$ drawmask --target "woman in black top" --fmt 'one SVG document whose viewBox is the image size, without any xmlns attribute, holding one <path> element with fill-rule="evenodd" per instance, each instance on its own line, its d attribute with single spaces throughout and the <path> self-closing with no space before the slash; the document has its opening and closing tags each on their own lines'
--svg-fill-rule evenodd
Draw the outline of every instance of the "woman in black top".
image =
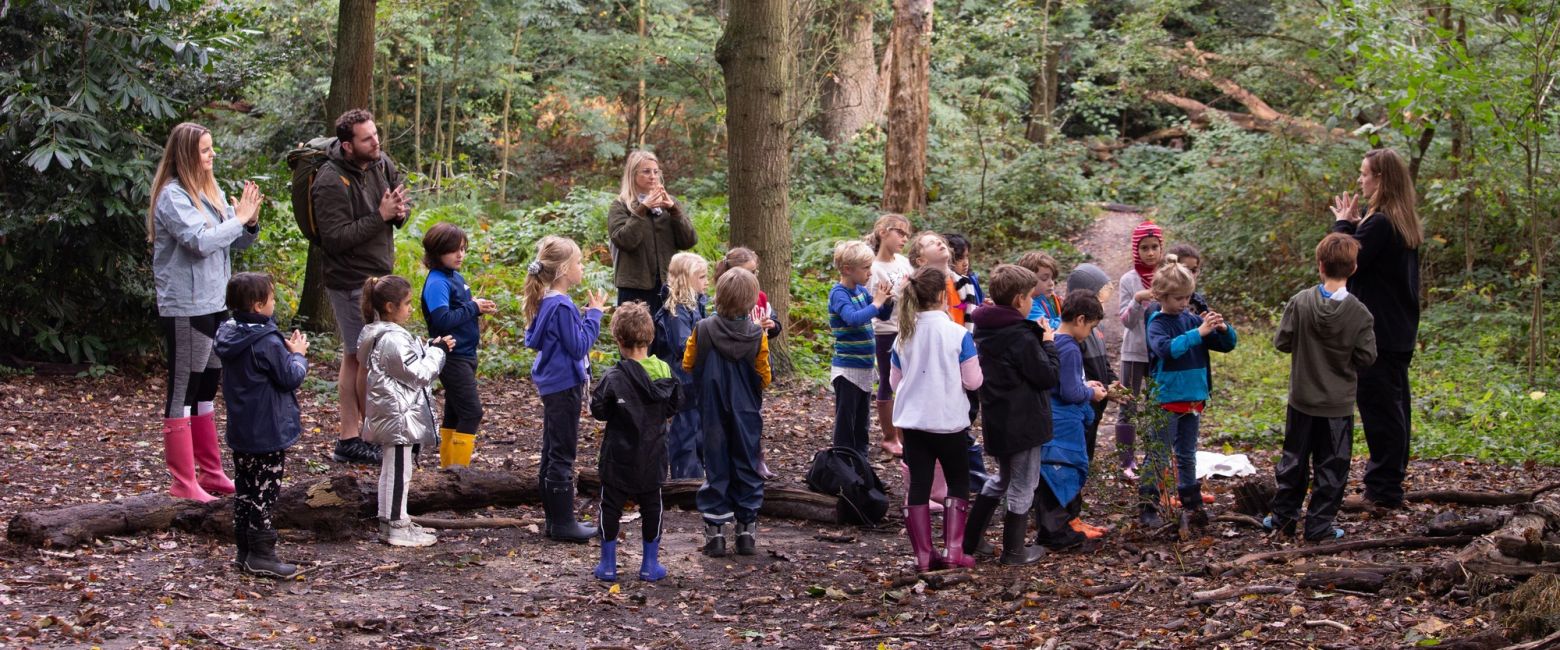
<svg viewBox="0 0 1560 650">
<path fill-rule="evenodd" d="M 1360 196 L 1348 193 L 1335 197 L 1331 209 L 1335 219 L 1331 230 L 1352 235 L 1360 244 L 1356 271 L 1347 283 L 1347 290 L 1363 302 L 1373 314 L 1378 356 L 1374 365 L 1360 374 L 1357 401 L 1369 449 L 1369 459 L 1364 478 L 1364 499 L 1380 507 L 1396 508 L 1402 506 L 1411 428 L 1411 404 L 1408 370 L 1415 347 L 1420 308 L 1419 248 L 1424 236 L 1415 208 L 1416 196 L 1406 164 L 1392 149 L 1375 149 L 1366 154 L 1360 165 Z M 1362 211 L 1357 204 L 1359 197 L 1367 201 Z"/>
</svg>

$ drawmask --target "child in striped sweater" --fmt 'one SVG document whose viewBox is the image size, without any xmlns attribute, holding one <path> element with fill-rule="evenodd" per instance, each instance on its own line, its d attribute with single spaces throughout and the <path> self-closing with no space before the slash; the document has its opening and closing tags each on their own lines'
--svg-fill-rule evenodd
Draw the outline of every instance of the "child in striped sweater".
<svg viewBox="0 0 1560 650">
<path fill-rule="evenodd" d="M 830 327 L 835 340 L 830 372 L 835 398 L 835 421 L 833 445 L 853 448 L 866 455 L 868 451 L 869 418 L 875 355 L 872 323 L 889 297 L 891 288 L 887 282 L 881 281 L 869 289 L 874 254 L 865 242 L 858 240 L 840 242 L 835 248 L 833 260 L 841 280 L 831 288 L 829 296 Z"/>
</svg>

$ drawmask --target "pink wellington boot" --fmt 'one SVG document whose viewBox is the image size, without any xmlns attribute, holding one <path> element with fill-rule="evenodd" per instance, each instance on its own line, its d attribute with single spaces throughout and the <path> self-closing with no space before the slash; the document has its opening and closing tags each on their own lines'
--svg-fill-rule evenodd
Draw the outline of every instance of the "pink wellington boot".
<svg viewBox="0 0 1560 650">
<path fill-rule="evenodd" d="M 217 499 L 208 493 L 196 482 L 194 457 L 192 445 L 190 417 L 163 419 L 163 426 L 165 462 L 173 481 L 169 491 L 172 496 L 205 502 Z"/>
<path fill-rule="evenodd" d="M 934 465 L 934 480 L 932 485 L 929 506 L 929 512 L 934 514 L 943 512 L 944 508 L 942 501 L 946 499 L 947 489 L 940 463 Z M 906 501 L 908 506 L 908 493 L 910 482 L 910 478 L 908 466 L 902 459 L 899 464 L 901 468 Z"/>
<path fill-rule="evenodd" d="M 194 459 L 199 471 L 197 482 L 209 494 L 234 494 L 235 486 L 223 470 L 213 412 L 190 417 L 190 428 Z"/>
</svg>

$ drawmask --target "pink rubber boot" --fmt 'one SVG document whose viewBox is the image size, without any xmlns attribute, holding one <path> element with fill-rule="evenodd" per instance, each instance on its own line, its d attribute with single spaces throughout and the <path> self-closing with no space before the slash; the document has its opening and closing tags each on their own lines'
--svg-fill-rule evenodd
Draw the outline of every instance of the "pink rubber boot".
<svg viewBox="0 0 1560 650">
<path fill-rule="evenodd" d="M 169 491 L 172 496 L 205 502 L 217 499 L 208 493 L 196 482 L 194 457 L 192 445 L 190 417 L 163 419 L 163 426 L 165 462 L 173 481 Z"/>
<path fill-rule="evenodd" d="M 199 471 L 197 484 L 209 494 L 234 494 L 235 486 L 223 470 L 213 413 L 206 414 L 193 416 L 189 420 L 194 459 Z"/>
</svg>

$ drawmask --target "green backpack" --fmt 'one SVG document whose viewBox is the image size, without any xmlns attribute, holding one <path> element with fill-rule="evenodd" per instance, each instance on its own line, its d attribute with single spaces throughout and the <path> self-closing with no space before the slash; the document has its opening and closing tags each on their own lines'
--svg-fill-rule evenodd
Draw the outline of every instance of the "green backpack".
<svg viewBox="0 0 1560 650">
<path fill-rule="evenodd" d="M 290 182 L 291 202 L 296 223 L 301 233 L 313 244 L 319 244 L 320 240 L 318 228 L 315 222 L 311 191 L 318 169 L 329 162 L 328 149 L 338 141 L 336 137 L 320 137 L 298 145 L 287 153 L 286 162 L 292 174 Z"/>
</svg>

